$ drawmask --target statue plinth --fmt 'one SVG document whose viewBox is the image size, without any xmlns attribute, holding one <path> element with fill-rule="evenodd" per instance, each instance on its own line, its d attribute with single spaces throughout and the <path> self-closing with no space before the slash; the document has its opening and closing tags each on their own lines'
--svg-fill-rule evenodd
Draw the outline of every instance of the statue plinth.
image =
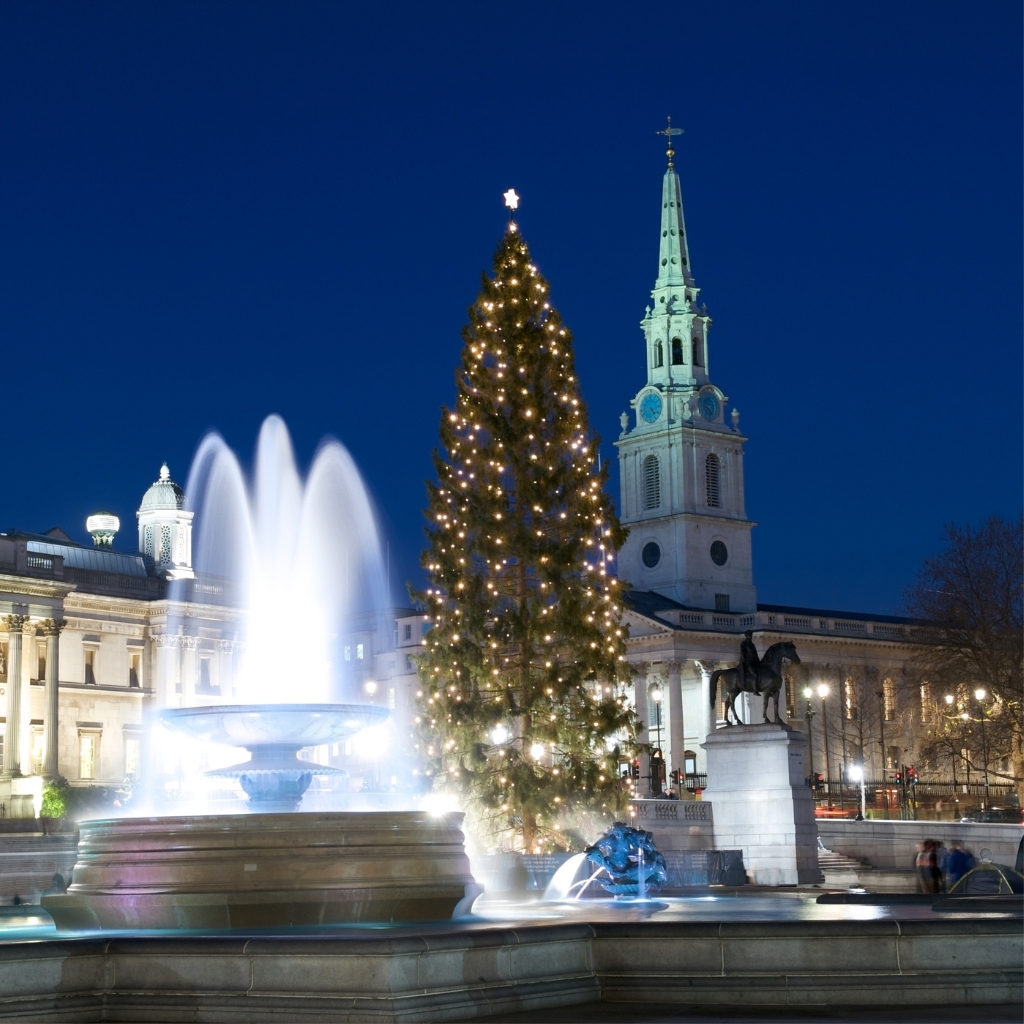
<svg viewBox="0 0 1024 1024">
<path fill-rule="evenodd" d="M 714 839 L 716 849 L 742 849 L 745 866 L 753 884 L 773 886 L 817 883 L 822 879 L 817 857 L 817 832 L 812 794 L 805 781 L 804 756 L 806 741 L 801 734 L 776 724 L 721 728 L 709 735 L 703 745 L 707 758 L 708 786 L 702 797 L 714 803 Z"/>
</svg>

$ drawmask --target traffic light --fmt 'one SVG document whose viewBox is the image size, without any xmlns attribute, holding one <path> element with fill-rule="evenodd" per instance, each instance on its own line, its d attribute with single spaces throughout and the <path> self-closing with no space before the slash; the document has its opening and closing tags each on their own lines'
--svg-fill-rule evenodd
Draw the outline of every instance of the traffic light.
<svg viewBox="0 0 1024 1024">
<path fill-rule="evenodd" d="M 917 784 L 919 780 L 919 776 L 917 770 L 913 766 L 909 766 L 906 768 L 908 784 L 912 786 Z"/>
<path fill-rule="evenodd" d="M 680 783 L 680 774 L 681 774 L 679 770 L 673 770 L 670 774 L 670 780 L 672 784 L 678 786 Z"/>
<path fill-rule="evenodd" d="M 903 780 L 903 772 L 902 768 L 896 771 L 894 778 L 895 785 L 901 785 Z"/>
<path fill-rule="evenodd" d="M 630 768 L 631 772 L 631 777 L 638 780 L 640 777 L 640 770 L 639 761 L 633 761 Z"/>
</svg>

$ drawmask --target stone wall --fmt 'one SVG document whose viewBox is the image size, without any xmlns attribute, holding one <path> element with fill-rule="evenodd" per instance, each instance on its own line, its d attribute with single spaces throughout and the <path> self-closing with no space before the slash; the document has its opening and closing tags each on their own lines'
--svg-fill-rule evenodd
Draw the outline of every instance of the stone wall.
<svg viewBox="0 0 1024 1024">
<path fill-rule="evenodd" d="M 925 839 L 934 839 L 948 845 L 954 839 L 961 841 L 976 857 L 982 849 L 990 850 L 994 862 L 1013 866 L 1024 830 L 1022 826 L 994 824 L 918 821 L 869 820 L 865 821 L 825 819 L 818 821 L 818 834 L 825 848 L 869 863 L 872 867 L 884 869 L 913 869 L 919 843 Z"/>
</svg>

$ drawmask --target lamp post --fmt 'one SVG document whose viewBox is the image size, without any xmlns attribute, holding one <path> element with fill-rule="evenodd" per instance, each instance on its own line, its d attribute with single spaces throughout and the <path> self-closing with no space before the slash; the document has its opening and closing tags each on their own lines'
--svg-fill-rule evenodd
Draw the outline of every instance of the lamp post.
<svg viewBox="0 0 1024 1024">
<path fill-rule="evenodd" d="M 985 806 L 988 807 L 990 802 L 989 780 L 985 724 L 986 714 L 985 707 L 983 703 L 987 695 L 984 689 L 979 688 L 975 691 L 974 696 L 978 701 L 980 709 L 981 721 L 981 728 L 983 751 L 983 764 L 985 799 Z"/>
<path fill-rule="evenodd" d="M 812 691 L 810 687 L 806 687 L 803 692 L 806 699 L 806 706 L 805 717 L 807 722 L 808 734 L 809 777 L 813 791 L 815 785 L 814 772 L 812 719 L 815 713 L 811 704 Z"/>
<path fill-rule="evenodd" d="M 822 703 L 824 746 L 824 750 L 826 765 L 826 770 L 825 774 L 826 778 L 827 805 L 831 810 L 831 767 L 828 736 L 827 707 L 826 698 L 829 692 L 829 687 L 825 684 L 820 684 L 817 691 Z"/>
<path fill-rule="evenodd" d="M 957 751 L 954 749 L 951 759 L 951 764 L 953 791 L 953 799 L 954 805 L 959 804 L 957 789 L 956 765 L 957 759 Z M 946 694 L 944 699 L 948 709 L 951 710 L 954 704 L 955 698 L 953 694 Z"/>
<path fill-rule="evenodd" d="M 655 687 L 651 692 L 651 697 L 655 704 L 655 723 L 657 738 L 657 750 L 659 757 L 656 767 L 654 758 L 651 759 L 651 767 L 652 777 L 650 781 L 654 795 L 660 795 L 662 791 L 661 769 L 664 764 L 664 756 L 661 746 L 661 706 L 663 698 L 663 693 L 660 687 Z M 654 772 L 658 773 L 657 781 L 653 778 Z"/>
<path fill-rule="evenodd" d="M 966 782 L 968 799 L 969 804 L 970 790 L 970 752 L 968 748 L 967 752 L 968 756 L 965 759 Z M 965 711 L 961 713 L 960 717 L 964 724 L 964 741 L 968 740 L 967 730 L 970 717 L 969 712 Z"/>
<path fill-rule="evenodd" d="M 886 778 L 887 764 L 887 753 L 885 743 L 884 724 L 886 717 L 885 688 L 876 692 L 879 703 L 880 719 L 879 717 L 881 752 L 881 774 L 883 785 L 884 811 L 886 820 L 888 820 L 890 812 L 889 803 L 889 792 Z"/>
<path fill-rule="evenodd" d="M 866 800 L 864 770 L 862 765 L 852 765 L 849 769 L 849 775 L 855 782 L 859 782 L 861 792 L 860 811 L 855 820 L 865 821 L 866 813 Z"/>
</svg>

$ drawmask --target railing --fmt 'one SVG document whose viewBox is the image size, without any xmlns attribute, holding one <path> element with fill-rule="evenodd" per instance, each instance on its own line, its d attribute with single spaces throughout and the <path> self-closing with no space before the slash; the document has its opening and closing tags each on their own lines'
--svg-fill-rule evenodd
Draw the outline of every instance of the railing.
<svg viewBox="0 0 1024 1024">
<path fill-rule="evenodd" d="M 26 563 L 28 568 L 49 571 L 54 570 L 54 558 L 50 556 L 38 554 L 28 553 Z"/>
<path fill-rule="evenodd" d="M 795 630 L 827 635 L 838 635 L 873 636 L 889 640 L 924 639 L 924 627 L 918 626 L 910 627 L 895 623 L 881 623 L 868 620 L 834 619 L 812 616 L 790 615 L 779 612 L 733 613 L 686 610 L 661 612 L 662 617 L 681 627 L 695 627 L 730 632 L 739 632 L 752 628 Z"/>
<path fill-rule="evenodd" d="M 865 779 L 864 792 L 866 808 L 875 814 L 913 820 L 921 813 L 931 815 L 950 814 L 956 818 L 962 813 L 983 806 L 999 806 L 1016 790 L 1012 784 L 977 781 L 974 777 L 970 782 L 946 780 L 895 781 L 892 777 Z M 851 816 L 859 812 L 861 797 L 860 783 L 833 778 L 828 780 L 806 780 L 812 791 L 815 804 L 824 815 Z"/>
<path fill-rule="evenodd" d="M 711 805 L 698 801 L 686 801 L 662 799 L 631 800 L 630 809 L 631 816 L 640 821 L 711 821 Z"/>
</svg>

